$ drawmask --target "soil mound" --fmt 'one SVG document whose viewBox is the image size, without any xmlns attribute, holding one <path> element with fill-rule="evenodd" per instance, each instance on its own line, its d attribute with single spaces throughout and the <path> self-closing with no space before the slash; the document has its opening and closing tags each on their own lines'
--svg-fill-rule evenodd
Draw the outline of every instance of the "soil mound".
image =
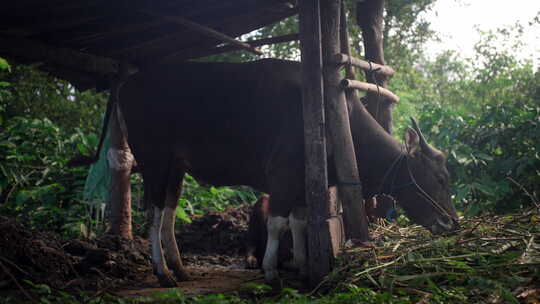
<svg viewBox="0 0 540 304">
<path fill-rule="evenodd" d="M 192 218 L 192 222 L 179 228 L 179 232 L 177 237 L 182 253 L 192 254 L 219 255 L 239 256 L 245 253 L 245 242 L 249 216 L 251 209 L 250 205 L 242 205 L 238 207 L 229 207 L 222 211 L 209 211 L 205 215 Z"/>
<path fill-rule="evenodd" d="M 136 285 L 152 276 L 149 240 L 137 237 L 130 241 L 111 235 L 104 235 L 94 239 L 75 239 L 63 241 L 55 234 L 28 230 L 15 219 L 0 216 L 0 289 L 16 289 L 15 281 L 20 282 L 28 280 L 34 283 L 43 283 L 57 289 L 76 288 L 96 290 L 109 290 L 128 285 Z M 236 208 L 230 207 L 223 211 L 211 211 L 203 216 L 194 217 L 191 223 L 179 228 L 178 240 L 183 258 L 188 267 L 222 268 L 227 267 L 243 268 L 243 258 L 245 234 L 247 227 L 250 207 L 246 205 Z"/>
</svg>

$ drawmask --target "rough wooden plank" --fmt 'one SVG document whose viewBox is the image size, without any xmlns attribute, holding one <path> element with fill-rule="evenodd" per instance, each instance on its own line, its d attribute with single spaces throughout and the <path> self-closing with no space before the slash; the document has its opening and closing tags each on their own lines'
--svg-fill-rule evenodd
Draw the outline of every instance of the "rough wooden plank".
<svg viewBox="0 0 540 304">
<path fill-rule="evenodd" d="M 305 164 L 305 193 L 309 211 L 308 231 L 309 273 L 310 283 L 315 286 L 330 271 L 332 259 L 330 234 L 326 220 L 329 216 L 327 169 L 324 108 L 324 101 L 322 71 L 322 60 L 319 0 L 300 0 L 299 5 L 299 16 L 302 75 L 302 81 L 303 85 L 302 94 L 304 122 Z"/>
<path fill-rule="evenodd" d="M 343 205 L 347 235 L 359 242 L 364 242 L 368 240 L 367 219 L 364 206 L 361 202 L 362 192 L 350 126 L 348 112 L 344 90 L 340 87 L 341 76 L 339 72 L 339 65 L 334 63 L 335 54 L 340 53 L 339 29 L 340 25 L 340 0 L 328 0 L 321 3 L 321 17 L 322 43 L 324 66 L 324 89 L 328 139 L 331 145 L 331 157 L 333 158 L 338 179 L 339 195 Z"/>
<path fill-rule="evenodd" d="M 230 43 L 240 48 L 250 52 L 257 55 L 264 55 L 261 51 L 244 42 L 238 40 L 234 38 L 222 33 L 215 30 L 209 27 L 196 23 L 184 18 L 177 16 L 170 16 L 155 12 L 146 10 L 141 11 L 151 16 L 175 23 L 195 31 L 199 33 L 221 41 Z"/>
<path fill-rule="evenodd" d="M 344 88 L 351 88 L 361 90 L 365 92 L 371 92 L 369 93 L 379 94 L 379 93 L 385 97 L 390 101 L 394 103 L 399 103 L 399 97 L 387 89 L 382 87 L 377 87 L 377 85 L 370 83 L 363 82 L 355 80 L 347 79 L 343 79 L 341 82 L 341 86 Z"/>
<path fill-rule="evenodd" d="M 67 68 L 77 71 L 98 75 L 107 75 L 117 73 L 119 67 L 118 63 L 114 60 L 76 51 L 70 49 L 53 47 L 25 39 L 13 37 L 0 36 L 0 45 L 2 45 L 2 49 L 0 49 L 0 55 L 21 57 L 34 62 L 42 62 Z M 130 66 L 130 70 L 136 70 L 135 66 Z"/>
<path fill-rule="evenodd" d="M 161 63 L 175 63 L 184 61 L 195 58 L 200 58 L 220 54 L 239 50 L 240 48 L 235 45 L 226 45 L 211 48 L 203 47 L 196 47 L 183 50 L 167 56 L 160 60 Z M 296 34 L 290 34 L 279 36 L 259 39 L 257 40 L 244 41 L 253 47 L 265 45 L 274 44 L 292 41 L 299 39 L 299 34 L 295 33 Z"/>
</svg>

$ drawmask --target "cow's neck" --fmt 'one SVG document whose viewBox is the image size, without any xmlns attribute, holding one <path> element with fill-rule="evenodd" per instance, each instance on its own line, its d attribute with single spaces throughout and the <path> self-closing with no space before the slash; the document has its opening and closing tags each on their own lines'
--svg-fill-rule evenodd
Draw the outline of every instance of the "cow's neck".
<svg viewBox="0 0 540 304">
<path fill-rule="evenodd" d="M 403 152 L 403 145 L 385 131 L 373 117 L 369 113 L 362 104 L 358 103 L 353 105 L 350 115 L 351 130 L 355 146 L 355 150 L 359 167 L 360 177 L 364 186 L 364 190 L 366 194 L 375 194 L 379 191 L 383 177 L 391 165 Z"/>
</svg>

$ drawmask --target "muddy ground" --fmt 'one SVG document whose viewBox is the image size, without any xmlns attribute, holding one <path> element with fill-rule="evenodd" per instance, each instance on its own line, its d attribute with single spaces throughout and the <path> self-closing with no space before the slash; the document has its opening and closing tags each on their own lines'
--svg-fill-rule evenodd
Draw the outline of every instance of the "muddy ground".
<svg viewBox="0 0 540 304">
<path fill-rule="evenodd" d="M 149 242 L 145 239 L 138 237 L 128 241 L 106 234 L 95 239 L 75 239 L 63 241 L 53 234 L 27 230 L 13 218 L 0 217 L 0 294 L 29 287 L 23 280 L 46 284 L 55 289 L 78 289 L 99 292 L 110 292 L 128 296 L 140 295 L 160 289 L 152 273 L 149 248 Z M 259 270 L 246 270 L 243 259 L 245 233 L 247 229 L 249 206 L 242 206 L 237 208 L 229 208 L 221 212 L 211 211 L 204 216 L 193 218 L 193 222 L 177 229 L 177 236 L 184 261 L 193 276 L 193 280 L 181 283 L 180 287 L 188 294 L 226 292 L 237 290 L 246 282 L 262 282 L 262 276 Z"/>
</svg>

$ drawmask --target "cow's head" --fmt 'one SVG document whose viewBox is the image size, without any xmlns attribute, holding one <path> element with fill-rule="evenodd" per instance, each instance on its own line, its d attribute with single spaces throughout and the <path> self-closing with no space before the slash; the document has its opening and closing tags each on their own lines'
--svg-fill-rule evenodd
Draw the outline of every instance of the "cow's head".
<svg viewBox="0 0 540 304">
<path fill-rule="evenodd" d="M 410 218 L 416 223 L 425 227 L 435 234 L 453 230 L 458 227 L 458 217 L 450 197 L 449 174 L 446 167 L 446 156 L 439 150 L 428 144 L 416 122 L 411 118 L 413 128 L 408 128 L 405 135 L 405 141 L 406 153 L 395 162 L 397 177 L 392 190 L 394 196 Z"/>
</svg>

